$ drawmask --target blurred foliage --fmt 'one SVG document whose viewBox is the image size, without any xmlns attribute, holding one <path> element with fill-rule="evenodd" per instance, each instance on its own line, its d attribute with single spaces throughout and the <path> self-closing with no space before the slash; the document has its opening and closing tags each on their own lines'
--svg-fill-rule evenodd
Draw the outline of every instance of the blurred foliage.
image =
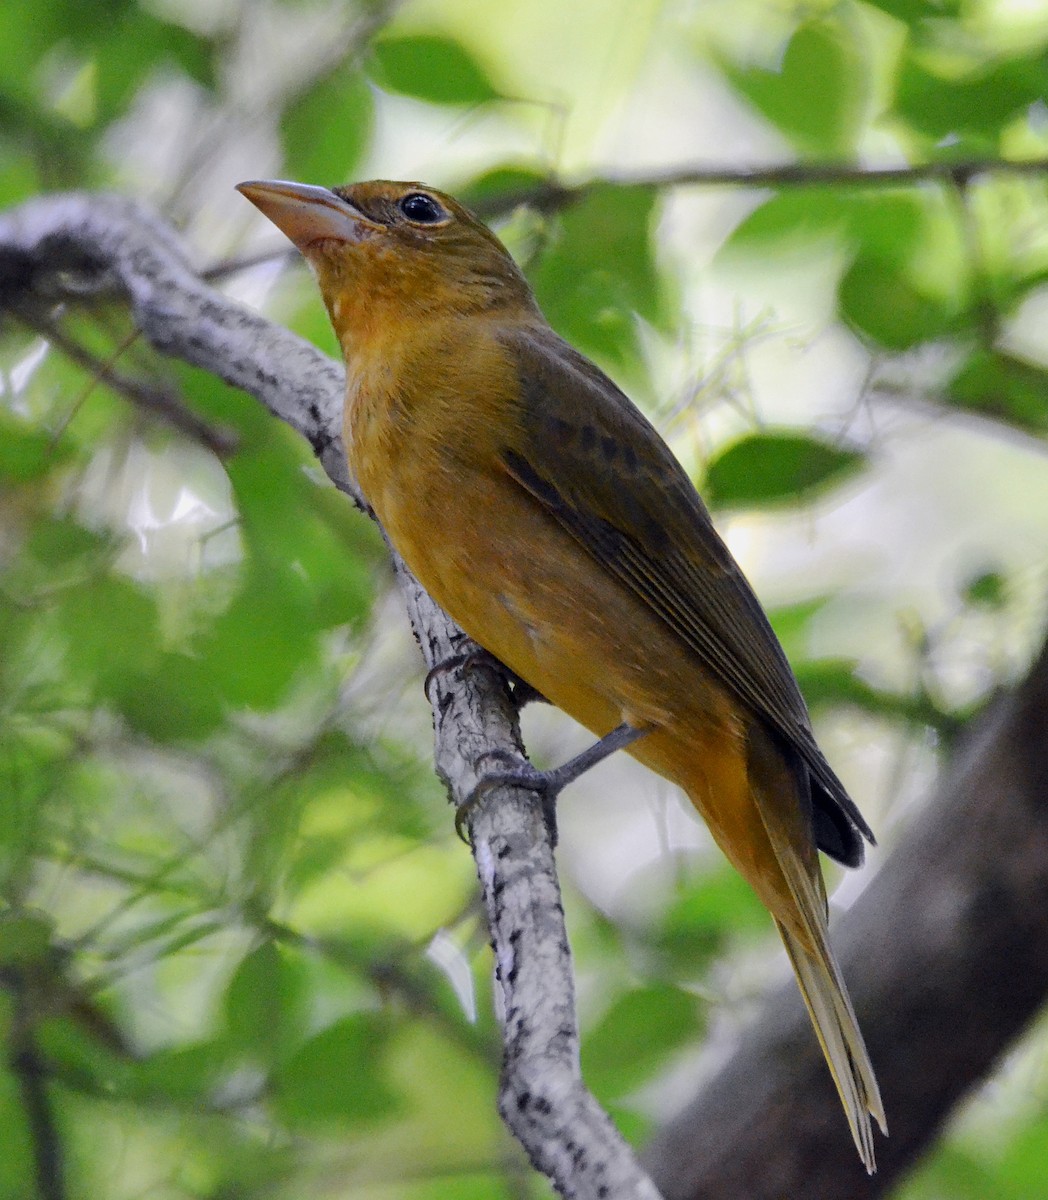
<svg viewBox="0 0 1048 1200">
<path fill-rule="evenodd" d="M 811 499 L 820 492 L 835 485 L 843 478 L 860 470 L 865 459 L 861 453 L 828 443 L 814 436 L 780 431 L 763 431 L 743 438 L 726 447 L 708 462 L 704 491 L 709 503 L 716 507 L 740 506 L 751 507 L 791 504 Z"/>
<path fill-rule="evenodd" d="M 382 36 L 373 42 L 370 72 L 376 84 L 389 91 L 404 94 L 435 104 L 478 104 L 497 99 L 500 95 L 483 69 L 465 48 L 452 38 L 434 36 Z"/>
<path fill-rule="evenodd" d="M 654 260 L 651 232 L 657 197 L 653 188 L 602 185 L 589 190 L 581 201 L 561 214 L 548 234 L 546 244 L 530 275 L 542 310 L 561 334 L 583 351 L 623 368 L 638 355 L 636 316 L 656 324 L 663 320 L 666 303 Z"/>
<path fill-rule="evenodd" d="M 817 157 L 848 157 L 854 152 L 863 123 L 865 100 L 870 84 L 869 73 L 862 69 L 861 46 L 849 24 L 854 19 L 844 5 L 841 17 L 817 18 L 800 23 L 782 48 L 781 59 L 771 67 L 734 64 L 730 59 L 720 63 L 737 92 L 748 100 L 802 152 Z"/>
<path fill-rule="evenodd" d="M 136 377 L 162 385 L 199 419 L 236 440 L 222 459 L 111 391 L 11 315 L 0 328 L 0 1042 L 0 1198 L 41 1196 L 486 1198 L 545 1194 L 498 1126 L 494 1105 L 499 1054 L 485 938 L 473 910 L 472 865 L 455 839 L 432 771 L 417 672 L 392 650 L 381 604 L 388 580 L 379 537 L 321 478 L 308 450 L 247 397 L 125 341 L 128 330 L 110 311 L 62 313 L 66 334 Z M 393 130 L 451 115 L 470 152 L 443 179 L 497 220 L 522 257 L 547 315 L 565 337 L 650 395 L 652 347 L 682 336 L 685 284 L 662 238 L 672 192 L 627 170 L 575 191 L 558 188 L 544 147 L 528 157 L 518 147 L 565 85 L 556 5 L 533 6 L 550 62 L 514 54 L 514 29 L 490 39 L 448 0 L 388 12 L 378 5 L 140 3 L 135 0 L 22 0 L 0 6 L 0 204 L 58 187 L 133 185 L 188 221 L 201 250 L 217 261 L 239 247 L 221 224 L 242 143 L 279 148 L 279 173 L 332 184 L 359 171 Z M 1023 21 L 1004 5 L 918 0 L 798 4 L 746 0 L 708 37 L 692 5 L 668 3 L 646 66 L 657 73 L 669 48 L 704 80 L 718 72 L 726 104 L 805 165 L 888 157 L 942 167 L 938 177 L 876 189 L 853 179 L 762 188 L 723 239 L 715 269 L 832 255 L 831 315 L 876 366 L 932 357 L 943 366 L 926 402 L 1038 440 L 1048 431 L 1048 377 L 1009 326 L 1043 299 L 1048 270 L 1048 189 L 1040 176 L 968 170 L 969 157 L 1047 155 L 1048 13 Z M 766 916 L 737 875 L 698 856 L 628 921 L 570 890 L 572 936 L 589 995 L 584 1062 L 593 1085 L 633 1136 L 647 1129 L 646 1092 L 704 1035 L 728 957 L 764 945 Z M 735 412 L 704 470 L 710 502 L 725 513 L 812 510 L 832 492 L 860 487 L 877 450 L 845 425 L 768 426 Z M 823 594 L 772 615 L 816 712 L 854 712 L 897 735 L 947 745 L 998 681 L 955 702 L 933 677 L 935 628 L 916 620 L 912 687 L 871 682 L 853 661 L 811 659 L 809 632 L 828 600 Z M 1020 1111 L 991 1139 L 950 1141 L 897 1193 L 905 1200 L 1045 1196 L 1043 1104 Z M 1013 580 L 992 562 L 957 584 L 958 621 L 1009 622 Z M 276 289 L 282 316 L 331 349 L 316 298 Z M 53 1142 L 66 1190 L 46 1192 L 41 1145 Z M 623 76 L 612 110 L 629 108 L 644 70 Z M 159 152 L 177 104 L 183 145 Z M 42 1087 L 50 1126 L 33 1113 L 28 1078 Z"/>
</svg>

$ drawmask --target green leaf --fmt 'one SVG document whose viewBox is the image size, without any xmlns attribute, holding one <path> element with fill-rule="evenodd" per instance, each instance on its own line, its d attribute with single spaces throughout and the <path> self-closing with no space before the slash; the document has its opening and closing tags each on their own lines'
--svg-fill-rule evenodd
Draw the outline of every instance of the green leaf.
<svg viewBox="0 0 1048 1200">
<path fill-rule="evenodd" d="M 823 156 L 848 154 L 853 151 L 862 120 L 868 87 L 866 62 L 855 45 L 849 28 L 833 20 L 813 20 L 797 28 L 786 46 L 780 69 L 741 68 L 732 64 L 721 64 L 734 87 L 786 136 L 803 149 Z"/>
<path fill-rule="evenodd" d="M 859 253 L 839 284 L 838 297 L 842 316 L 858 331 L 881 346 L 899 351 L 962 331 L 966 325 L 963 299 L 934 293 L 919 286 L 907 269 L 907 264 L 876 255 Z"/>
<path fill-rule="evenodd" d="M 11 1197 L 28 1197 L 38 1193 L 39 1178 L 34 1169 L 34 1140 L 28 1124 L 24 1096 L 14 1075 L 6 1069 L 0 1072 L 0 1195 Z"/>
<path fill-rule="evenodd" d="M 32 710 L 38 697 L 30 690 L 19 695 L 21 681 L 17 668 L 6 657 L 0 665 L 3 674 L 2 683 L 11 706 L 8 719 L 0 731 L 0 780 L 4 789 L 3 818 L 0 822 L 0 886 L 8 898 L 17 900 L 24 891 L 24 880 L 30 877 L 42 845 L 53 843 L 54 800 L 65 798 L 71 757 L 76 751 L 71 738 L 41 723 L 40 714 Z M 63 720 L 67 719 L 69 708 L 68 692 L 55 695 L 56 707 L 61 706 Z M 37 650 L 41 641 L 30 634 L 32 650 Z M 22 713 L 16 705 L 19 699 L 30 711 Z M 20 948 L 25 952 L 35 949 L 31 941 Z M 19 654 L 24 653 L 24 647 L 18 646 Z"/>
<path fill-rule="evenodd" d="M 21 3 L 0 5 L 0 68 L 0 76 L 12 91 L 19 80 L 35 81 L 37 72 L 27 69 L 56 45 L 72 51 L 88 70 L 89 110 L 81 123 L 86 127 L 102 128 L 127 107 L 147 76 L 161 67 L 173 65 L 207 89 L 214 86 L 211 42 L 178 24 L 164 20 L 133 0 L 56 0 L 46 4 Z M 39 108 L 39 100 L 31 87 L 23 86 L 19 91 Z"/>
<path fill-rule="evenodd" d="M 74 567 L 83 572 L 89 568 L 92 560 L 97 560 L 112 547 L 110 539 L 67 518 L 48 518 L 37 520 L 27 543 L 27 549 L 32 558 L 47 569 L 52 583 L 63 568 Z"/>
<path fill-rule="evenodd" d="M 288 178 L 317 182 L 327 186 L 336 185 L 350 179 L 370 142 L 374 126 L 374 102 L 370 87 L 356 70 L 340 69 L 320 80 L 289 105 L 282 114 L 281 127 Z"/>
<path fill-rule="evenodd" d="M 960 7 L 960 0 L 865 0 L 868 4 L 908 24 L 913 25 L 928 19 L 941 20 L 948 16 L 956 14 Z"/>
<path fill-rule="evenodd" d="M 157 657 L 153 670 L 139 673 L 120 699 L 120 711 L 133 729 L 161 742 L 177 742 L 205 737 L 219 728 L 228 712 L 208 661 L 181 652 L 164 652 Z"/>
<path fill-rule="evenodd" d="M 159 1098 L 187 1105 L 195 1113 L 199 1112 L 202 1101 L 229 1069 L 229 1047 L 223 1040 L 208 1040 L 159 1049 L 135 1064 L 125 1075 L 126 1088 L 132 1095 L 151 1100 Z"/>
<path fill-rule="evenodd" d="M 698 882 L 687 888 L 666 912 L 655 938 L 661 952 L 671 959 L 673 975 L 691 975 L 706 968 L 712 958 L 723 952 L 730 941 L 740 934 L 751 937 L 767 935 L 771 928 L 767 913 L 751 888 L 735 870 L 725 865 L 701 877 Z"/>
<path fill-rule="evenodd" d="M 933 729 L 948 742 L 955 737 L 964 721 L 971 713 L 949 713 L 938 707 L 924 694 L 902 694 L 873 687 L 858 675 L 854 662 L 838 659 L 823 659 L 795 664 L 795 673 L 809 708 L 813 710 L 826 706 L 850 705 L 875 717 Z"/>
<path fill-rule="evenodd" d="M 250 563 L 242 585 L 232 604 L 220 615 L 196 650 L 207 658 L 214 685 L 229 706 L 268 710 L 277 704 L 300 671 L 308 670 L 319 654 L 318 626 L 306 587 L 292 570 L 264 570 Z"/>
<path fill-rule="evenodd" d="M 25 99 L 13 89 L 0 88 L 0 207 L 5 207 L 47 187 L 41 179 L 61 179 L 64 185 L 70 186 L 86 180 L 90 146 L 79 129 L 66 119 Z"/>
<path fill-rule="evenodd" d="M 40 989 L 38 1003 L 44 1011 L 45 1019 L 38 1027 L 40 1047 L 47 1060 L 58 1065 L 56 1074 L 79 1079 L 90 1089 L 109 1093 L 124 1089 L 133 1053 L 122 1032 L 102 1003 L 102 998 L 78 991 L 74 983 L 56 974 L 48 978 L 39 978 L 35 981 Z"/>
<path fill-rule="evenodd" d="M 120 18 L 107 21 L 95 34 L 86 46 L 94 60 L 96 69 L 97 113 L 99 123 L 104 125 L 125 109 L 146 78 L 162 66 L 176 66 L 185 74 L 203 87 L 211 89 L 215 83 L 209 42 L 180 25 L 162 20 L 138 4 L 129 4 Z"/>
<path fill-rule="evenodd" d="M 294 951 L 267 940 L 246 955 L 233 975 L 227 988 L 224 1003 L 228 1039 L 231 1045 L 252 1051 L 266 1061 L 277 1061 L 302 1034 L 308 1014 L 308 984 L 303 965 Z"/>
<path fill-rule="evenodd" d="M 1007 578 L 998 570 L 987 570 L 978 573 L 968 579 L 962 589 L 962 596 L 968 605 L 998 612 L 1005 607 L 1008 599 Z"/>
<path fill-rule="evenodd" d="M 99 696 L 119 702 L 134 688 L 136 679 L 158 652 L 159 633 L 155 600 L 151 594 L 131 581 L 112 575 L 83 583 L 63 594 L 57 609 L 58 622 L 65 635 L 67 656 L 72 672 L 95 690 Z"/>
<path fill-rule="evenodd" d="M 457 189 L 456 196 L 465 207 L 481 214 L 499 213 L 505 210 L 505 198 L 514 198 L 521 194 L 528 194 L 536 192 L 549 182 L 549 175 L 528 166 L 507 164 L 485 171 Z"/>
<path fill-rule="evenodd" d="M 637 1111 L 635 1107 L 628 1107 L 628 1098 L 625 1104 L 609 1101 L 606 1107 L 609 1115 L 622 1136 L 630 1145 L 637 1146 L 650 1141 L 659 1123 L 650 1114 Z"/>
<path fill-rule="evenodd" d="M 854 474 L 865 465 L 866 456 L 861 452 L 823 441 L 810 434 L 787 432 L 762 432 L 749 435 L 730 445 L 709 463 L 706 476 L 705 492 L 712 507 L 766 507 L 808 500 Z"/>
<path fill-rule="evenodd" d="M 863 253 L 907 261 L 926 244 L 929 203 L 922 194 L 901 192 L 874 194 L 856 189 L 820 186 L 793 190 L 787 189 L 772 196 L 740 222 L 719 252 L 724 257 L 736 252 L 763 255 L 822 239 L 835 238 Z"/>
<path fill-rule="evenodd" d="M 655 324 L 664 324 L 665 312 L 651 238 L 657 200 L 656 190 L 648 187 L 601 184 L 587 191 L 583 200 L 559 216 L 548 248 L 530 274 L 542 310 L 555 328 L 578 348 L 622 365 L 630 362 L 637 350 L 636 314 Z"/>
<path fill-rule="evenodd" d="M 293 683 L 317 662 L 326 629 L 360 621 L 368 613 L 374 588 L 372 565 L 381 554 L 380 542 L 371 526 L 337 491 L 316 481 L 314 458 L 303 440 L 274 420 L 261 406 L 211 377 L 186 370 L 185 385 L 200 413 L 236 431 L 240 449 L 226 464 L 240 518 L 239 528 L 245 555 L 232 601 L 184 647 L 155 651 L 132 676 L 120 699 L 121 711 L 136 729 L 164 741 L 202 738 L 217 729 L 229 711 L 245 707 L 265 711 L 280 703 Z"/>
<path fill-rule="evenodd" d="M 129 7 L 136 7 L 134 0 L 52 0 L 46 3 L 33 3 L 28 0 L 20 3 L 0 5 L 0 76 L 4 81 L 5 88 L 16 89 L 40 107 L 35 88 L 37 73 L 33 68 L 51 47 L 69 41 L 79 47 L 104 33 L 115 22 L 122 21 Z"/>
<path fill-rule="evenodd" d="M 582 1054 L 584 1076 L 597 1093 L 603 1095 L 619 1095 L 638 1086 L 667 1061 L 673 1053 L 699 1036 L 703 1028 L 702 1005 L 695 996 L 681 989 L 665 984 L 655 984 L 630 990 L 616 1000 L 597 1025 L 585 1039 Z"/>
<path fill-rule="evenodd" d="M 861 254 L 908 262 L 931 241 L 945 241 L 945 235 L 939 223 L 952 220 L 952 216 L 943 212 L 942 198 L 936 193 L 930 198 L 927 193 L 916 190 L 883 194 L 854 192 L 841 198 L 846 201 L 847 229 L 849 238 Z"/>
<path fill-rule="evenodd" d="M 961 1146 L 947 1142 L 909 1174 L 892 1200 L 986 1200 L 991 1197 L 995 1200 L 1040 1200 L 1036 1193 L 1018 1193 L 1003 1189 L 997 1173 Z"/>
<path fill-rule="evenodd" d="M 963 73 L 957 72 L 952 62 L 938 70 L 917 52 L 911 52 L 904 59 L 899 71 L 895 102 L 896 111 L 912 126 L 937 141 L 963 134 L 978 136 L 990 149 L 996 146 L 1002 130 L 1030 105 L 1041 101 L 1048 87 L 1048 57 L 1042 55 L 1018 57 Z M 955 155 L 968 152 L 968 147 L 953 147 Z"/>
<path fill-rule="evenodd" d="M 5 412 L 0 412 L 0 479 L 12 483 L 27 483 L 42 476 L 71 455 L 71 448 L 67 442 L 55 443 L 50 433 L 37 427 L 31 426 Z"/>
<path fill-rule="evenodd" d="M 946 386 L 945 393 L 950 402 L 959 407 L 1037 434 L 1048 432 L 1048 372 L 1036 365 L 1024 362 L 1001 352 L 979 349 L 971 355 Z"/>
<path fill-rule="evenodd" d="M 302 1045 L 278 1071 L 275 1080 L 275 1105 L 282 1118 L 294 1128 L 344 1124 L 371 1124 L 388 1118 L 398 1107 L 398 1098 L 384 1078 L 383 1060 L 389 1032 L 386 1020 L 372 1013 L 357 1013 L 340 1020 Z"/>
<path fill-rule="evenodd" d="M 300 633 L 359 621 L 369 613 L 373 592 L 370 564 L 376 556 L 361 554 L 365 546 L 378 547 L 374 531 L 346 498 L 315 479 L 304 467 L 316 470 L 313 458 L 301 440 L 264 413 L 267 423 L 263 444 L 245 447 L 226 464 L 240 516 L 240 530 L 262 590 L 284 592 L 283 601 L 291 605 L 283 622 L 294 638 L 296 620 Z M 263 597 L 242 596 L 242 606 L 265 606 L 271 602 Z"/>
<path fill-rule="evenodd" d="M 1000 1162 L 998 1173 L 992 1184 L 994 1200 L 1045 1200 L 1048 1196 L 1048 1182 L 1044 1169 L 1044 1153 L 1045 1139 L 1048 1134 L 1048 1120 L 1041 1114 L 1021 1127 L 1011 1140 Z"/>
<path fill-rule="evenodd" d="M 245 708 L 268 711 L 283 699 L 292 681 L 314 664 L 320 652 L 319 629 L 301 581 L 292 570 L 267 575 L 250 568 L 234 601 L 193 644 L 189 652 L 171 651 L 156 655 L 128 671 L 118 695 L 121 711 L 135 728 L 161 740 L 179 740 L 204 736 L 216 729 L 230 710 Z"/>
<path fill-rule="evenodd" d="M 385 90 L 405 94 L 436 104 L 476 104 L 500 98 L 500 94 L 479 62 L 458 41 L 438 35 L 385 36 L 374 43 L 370 71 L 376 83 Z"/>
<path fill-rule="evenodd" d="M 772 195 L 742 220 L 718 252 L 718 257 L 728 257 L 735 252 L 763 254 L 771 250 L 779 253 L 792 244 L 803 244 L 830 236 L 843 236 L 849 229 L 854 215 L 856 200 L 855 196 L 835 187 L 814 186 L 809 188 L 789 189 Z"/>
<path fill-rule="evenodd" d="M 0 968 L 13 965 L 28 966 L 47 961 L 51 952 L 52 941 L 54 934 L 54 921 L 44 912 L 17 910 L 8 910 L 0 913 Z"/>
<path fill-rule="evenodd" d="M 267 782 L 264 793 L 251 807 L 263 820 L 280 862 L 268 864 L 266 846 L 253 847 L 253 862 L 265 876 L 272 876 L 275 866 L 282 870 L 285 890 L 292 894 L 344 863 L 350 844 L 361 837 L 362 828 L 380 822 L 384 833 L 417 840 L 426 836 L 439 809 L 433 806 L 438 788 L 430 769 L 414 760 L 398 764 L 392 747 L 384 746 L 380 755 L 353 743 L 343 731 L 327 731 L 311 745 L 308 764 L 298 763 L 289 775 Z M 298 827 L 303 811 L 315 819 L 308 833 Z M 320 819 L 322 812 L 337 813 L 337 818 Z M 288 843 L 294 838 L 294 854 L 289 858 Z"/>
<path fill-rule="evenodd" d="M 476 1166 L 468 1168 L 469 1174 L 440 1172 L 438 1177 L 417 1179 L 398 1187 L 398 1200 L 503 1200 L 507 1195 L 504 1168 L 493 1166 L 488 1170 Z"/>
<path fill-rule="evenodd" d="M 854 260 L 837 286 L 841 315 L 867 337 L 893 350 L 907 349 L 918 343 L 970 330 L 975 322 L 970 254 L 954 200 L 937 189 L 880 198 L 871 197 L 854 211 L 850 233 L 858 247 Z"/>
<path fill-rule="evenodd" d="M 368 615 L 374 592 L 373 568 L 387 559 L 375 526 L 355 510 L 349 500 L 323 481 L 311 450 L 301 437 L 271 417 L 262 406 L 211 376 L 187 370 L 184 375 L 187 393 L 193 395 L 195 407 L 207 418 L 231 427 L 239 438 L 239 450 L 226 464 L 240 518 L 240 530 L 253 570 L 274 589 L 285 588 L 304 611 L 309 626 L 315 630 L 359 621 Z"/>
<path fill-rule="evenodd" d="M 885 715 L 886 710 L 879 694 L 857 675 L 855 661 L 832 658 L 806 661 L 796 664 L 794 669 L 809 707 L 813 709 L 826 705 L 830 706 L 850 703 L 869 712 Z"/>
<path fill-rule="evenodd" d="M 789 658 L 801 657 L 806 651 L 810 626 L 814 617 L 818 615 L 827 604 L 829 597 L 824 594 L 792 605 L 778 607 L 768 612 L 768 616 L 777 637 Z"/>
</svg>

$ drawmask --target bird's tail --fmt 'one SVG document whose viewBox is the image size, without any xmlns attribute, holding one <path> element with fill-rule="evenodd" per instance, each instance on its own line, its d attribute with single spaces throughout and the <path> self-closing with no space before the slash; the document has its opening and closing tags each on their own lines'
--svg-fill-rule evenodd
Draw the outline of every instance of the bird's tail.
<svg viewBox="0 0 1048 1200">
<path fill-rule="evenodd" d="M 838 966 L 828 942 L 825 923 L 817 912 L 817 928 L 810 931 L 815 935 L 809 946 L 781 922 L 776 923 L 793 967 L 798 984 L 843 1105 L 858 1152 L 868 1172 L 872 1174 L 876 1166 L 870 1117 L 875 1117 L 883 1133 L 887 1132 L 884 1111 L 878 1087 L 862 1036 Z"/>
<path fill-rule="evenodd" d="M 884 1110 L 875 1076 L 844 981 L 829 941 L 826 895 L 815 847 L 805 813 L 811 812 L 805 793 L 809 785 L 805 767 L 792 768 L 761 728 L 751 730 L 747 748 L 752 800 L 778 870 L 764 873 L 779 881 L 764 898 L 775 920 L 842 1103 L 859 1154 L 869 1173 L 875 1169 L 871 1115 L 886 1133 Z M 794 804 L 784 803 L 784 793 L 790 786 L 799 799 Z"/>
<path fill-rule="evenodd" d="M 716 841 L 754 889 L 775 920 L 841 1100 L 860 1157 L 871 1174 L 875 1166 L 871 1116 L 886 1133 L 884 1110 L 870 1059 L 829 940 L 826 894 L 813 835 L 807 768 L 802 762 L 793 762 L 789 753 L 756 721 L 747 732 L 744 757 L 738 753 L 738 744 L 723 738 L 720 757 L 707 753 L 699 783 L 688 787 L 688 793 L 706 821 Z"/>
</svg>

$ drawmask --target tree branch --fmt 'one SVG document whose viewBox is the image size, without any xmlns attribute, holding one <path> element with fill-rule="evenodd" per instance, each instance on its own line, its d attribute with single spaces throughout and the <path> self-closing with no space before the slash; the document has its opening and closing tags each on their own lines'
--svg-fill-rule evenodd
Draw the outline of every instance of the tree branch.
<svg viewBox="0 0 1048 1200">
<path fill-rule="evenodd" d="M 689 186 L 706 187 L 732 187 L 752 189 L 799 188 L 831 185 L 874 189 L 914 187 L 922 183 L 937 182 L 963 188 L 980 176 L 1000 173 L 1043 177 L 1048 174 L 1048 159 L 1010 160 L 989 157 L 925 162 L 897 167 L 868 168 L 852 163 L 797 162 L 758 168 L 740 168 L 691 165 L 633 174 L 613 173 L 570 185 L 552 177 L 527 187 L 490 195 L 474 204 L 475 212 L 486 218 L 504 215 L 522 204 L 543 212 L 555 212 L 581 202 L 593 189 L 603 186 L 670 188 Z"/>
<path fill-rule="evenodd" d="M 62 1143 L 47 1086 L 47 1070 L 36 1043 L 34 1028 L 37 1017 L 30 1002 L 31 990 L 17 968 L 5 971 L 4 983 L 13 998 L 13 1013 L 8 1050 L 9 1067 L 18 1084 L 32 1148 L 37 1200 L 66 1200 Z"/>
<path fill-rule="evenodd" d="M 361 507 L 367 507 L 349 474 L 341 443 L 343 369 L 302 339 L 237 305 L 201 282 L 173 231 L 139 203 L 119 197 L 70 194 L 37 199 L 0 216 L 0 303 L 17 303 L 26 296 L 55 300 L 117 292 L 127 296 L 136 325 L 156 349 L 196 365 L 250 393 L 309 440 L 331 480 Z M 563 1195 L 592 1200 L 610 1196 L 657 1200 L 658 1194 L 613 1126 L 581 1083 L 571 963 L 551 845 L 539 798 L 523 788 L 496 788 L 470 812 L 473 847 L 496 959 L 504 1011 L 504 1056 L 500 1110 L 538 1169 L 546 1173 Z M 482 758 L 494 751 L 522 754 L 516 710 L 504 682 L 489 671 L 466 671 L 455 678 L 440 671 L 433 685 L 436 764 L 454 802 L 460 806 L 476 787 Z M 426 664 L 430 668 L 472 648 L 462 631 L 437 607 L 394 554 L 396 572 Z"/>
<path fill-rule="evenodd" d="M 872 1200 L 885 1195 L 937 1135 L 950 1110 L 988 1072 L 1048 997 L 1048 665 L 1048 643 L 1024 682 L 995 702 L 974 727 L 940 779 L 934 796 L 907 837 L 836 929 L 835 943 L 883 1094 L 892 1136 L 877 1147 L 878 1173 L 868 1179 L 850 1152 L 835 1093 L 793 984 L 773 995 L 760 1021 L 722 1072 L 651 1142 L 643 1157 L 667 1200 L 707 1200 L 731 1196 L 760 1200 L 802 1195 L 807 1200 Z"/>
</svg>

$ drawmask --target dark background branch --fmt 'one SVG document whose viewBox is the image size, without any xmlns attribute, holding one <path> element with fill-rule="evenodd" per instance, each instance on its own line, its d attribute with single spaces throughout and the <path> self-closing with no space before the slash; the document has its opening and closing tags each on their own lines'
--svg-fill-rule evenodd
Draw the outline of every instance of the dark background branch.
<svg viewBox="0 0 1048 1200">
<path fill-rule="evenodd" d="M 905 188 L 931 182 L 963 187 L 978 177 L 993 174 L 1044 176 L 1048 173 L 1048 159 L 1006 160 L 995 156 L 926 162 L 895 167 L 867 167 L 854 163 L 793 162 L 764 167 L 742 168 L 690 165 L 636 173 L 617 172 L 569 185 L 553 176 L 530 187 L 495 194 L 478 201 L 474 206 L 478 214 L 488 219 L 505 214 L 521 204 L 546 213 L 556 212 L 582 201 L 594 188 L 604 185 L 647 187 L 670 189 L 683 186 L 732 187 L 755 189 L 820 187 Z"/>
<path fill-rule="evenodd" d="M 709 1200 L 726 1197 L 766 1200 L 803 1196 L 807 1200 L 868 1200 L 885 1195 L 935 1138 L 951 1110 L 990 1070 L 1048 999 L 1048 665 L 1047 644 L 1024 682 L 998 699 L 974 726 L 940 779 L 934 796 L 908 836 L 836 929 L 835 943 L 882 1088 L 891 1136 L 878 1142 L 878 1174 L 868 1179 L 856 1162 L 841 1122 L 838 1102 L 796 991 L 790 985 L 773 996 L 762 1019 L 723 1071 L 649 1144 L 643 1159 L 667 1200 Z"/>
<path fill-rule="evenodd" d="M 13 998 L 13 1016 L 8 1049 L 9 1066 L 17 1082 L 28 1129 L 34 1164 L 37 1197 L 41 1200 L 66 1200 L 62 1143 L 47 1086 L 47 1069 L 36 1043 L 31 998 L 33 989 L 27 987 L 19 970 L 8 970 L 5 974 L 6 985 Z"/>
</svg>

